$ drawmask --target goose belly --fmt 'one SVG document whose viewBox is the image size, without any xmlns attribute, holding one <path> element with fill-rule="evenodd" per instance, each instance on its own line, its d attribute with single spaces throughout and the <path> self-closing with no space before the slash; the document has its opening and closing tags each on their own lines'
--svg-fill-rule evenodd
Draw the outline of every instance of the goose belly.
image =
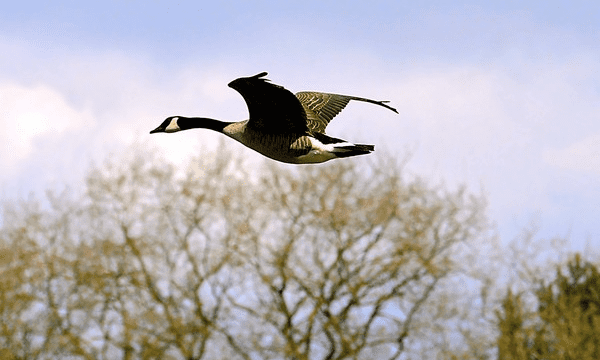
<svg viewBox="0 0 600 360">
<path fill-rule="evenodd" d="M 302 164 L 321 163 L 338 157 L 332 153 L 313 150 L 311 150 L 308 154 L 304 155 L 298 157 L 296 163 Z"/>
<path fill-rule="evenodd" d="M 336 156 L 332 154 L 327 154 L 319 145 L 316 149 L 313 144 L 316 140 L 314 138 L 304 135 L 282 134 L 261 134 L 257 136 L 251 136 L 247 133 L 240 136 L 231 136 L 231 137 L 252 149 L 271 159 L 286 163 L 291 163 L 295 164 L 304 163 L 317 163 L 329 160 Z"/>
<path fill-rule="evenodd" d="M 349 143 L 325 144 L 313 137 L 305 134 L 267 134 L 251 130 L 244 126 L 243 128 L 230 129 L 226 128 L 224 132 L 226 135 L 234 139 L 248 147 L 271 159 L 286 163 L 300 164 L 321 163 L 339 157 L 335 154 L 336 150 L 335 146 L 344 145 L 354 145 Z"/>
</svg>

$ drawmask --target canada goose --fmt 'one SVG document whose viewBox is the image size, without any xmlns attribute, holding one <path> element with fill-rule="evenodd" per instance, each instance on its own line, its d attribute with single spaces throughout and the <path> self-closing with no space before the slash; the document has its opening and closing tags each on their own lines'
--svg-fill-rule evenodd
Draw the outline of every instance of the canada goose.
<svg viewBox="0 0 600 360">
<path fill-rule="evenodd" d="M 237 122 L 227 122 L 206 118 L 175 116 L 168 117 L 160 126 L 150 132 L 150 134 L 161 132 L 170 133 L 195 128 L 205 128 L 220 132 L 240 142 L 246 146 L 272 159 L 287 163 L 299 164 L 324 162 L 333 159 L 365 154 L 374 151 L 374 145 L 355 144 L 325 135 L 325 129 L 329 122 L 352 100 L 364 101 L 385 107 L 397 113 L 396 109 L 384 104 L 388 101 L 376 101 L 358 97 L 316 92 L 300 92 L 295 95 L 281 86 L 275 85 L 263 77 L 268 73 L 263 72 L 254 76 L 238 78 L 227 85 L 239 92 L 247 104 L 249 111 L 249 120 Z"/>
</svg>

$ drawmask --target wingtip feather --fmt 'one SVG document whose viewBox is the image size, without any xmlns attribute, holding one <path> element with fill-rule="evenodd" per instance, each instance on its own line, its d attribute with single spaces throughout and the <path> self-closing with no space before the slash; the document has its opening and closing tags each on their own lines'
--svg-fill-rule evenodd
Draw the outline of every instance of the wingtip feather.
<svg viewBox="0 0 600 360">
<path fill-rule="evenodd" d="M 262 72 L 258 74 L 251 77 L 252 78 L 258 79 L 268 75 L 268 73 L 266 72 Z M 262 79 L 265 80 L 269 80 L 267 79 Z"/>
</svg>

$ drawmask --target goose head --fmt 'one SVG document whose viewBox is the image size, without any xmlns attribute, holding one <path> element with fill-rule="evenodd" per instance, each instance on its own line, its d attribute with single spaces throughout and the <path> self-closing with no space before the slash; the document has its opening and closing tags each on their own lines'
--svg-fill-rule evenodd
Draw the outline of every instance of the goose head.
<svg viewBox="0 0 600 360">
<path fill-rule="evenodd" d="M 182 130 L 178 121 L 182 119 L 182 117 L 180 116 L 173 116 L 166 118 L 158 127 L 151 131 L 150 130 L 150 134 L 163 132 L 168 133 L 176 132 Z"/>
</svg>

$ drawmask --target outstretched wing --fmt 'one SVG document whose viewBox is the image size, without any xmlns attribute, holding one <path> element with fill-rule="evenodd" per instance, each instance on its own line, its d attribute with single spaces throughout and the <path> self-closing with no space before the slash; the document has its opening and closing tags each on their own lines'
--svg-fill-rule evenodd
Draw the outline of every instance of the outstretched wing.
<svg viewBox="0 0 600 360">
<path fill-rule="evenodd" d="M 369 99 L 351 96 L 308 91 L 306 92 L 299 92 L 295 95 L 305 109 L 308 128 L 312 131 L 324 133 L 326 127 L 335 116 L 344 109 L 347 104 L 352 100 L 367 102 L 382 106 L 391 110 L 397 113 L 397 110 L 385 104 L 389 101 L 377 101 Z"/>
<path fill-rule="evenodd" d="M 242 96 L 247 104 L 249 112 L 249 120 L 247 126 L 256 131 L 269 134 L 288 133 L 302 134 L 308 131 L 306 115 L 304 108 L 296 96 L 285 88 L 271 83 L 263 77 L 267 75 L 266 71 L 251 77 L 244 77 L 236 79 L 229 83 L 229 86 L 239 92 Z"/>
</svg>

